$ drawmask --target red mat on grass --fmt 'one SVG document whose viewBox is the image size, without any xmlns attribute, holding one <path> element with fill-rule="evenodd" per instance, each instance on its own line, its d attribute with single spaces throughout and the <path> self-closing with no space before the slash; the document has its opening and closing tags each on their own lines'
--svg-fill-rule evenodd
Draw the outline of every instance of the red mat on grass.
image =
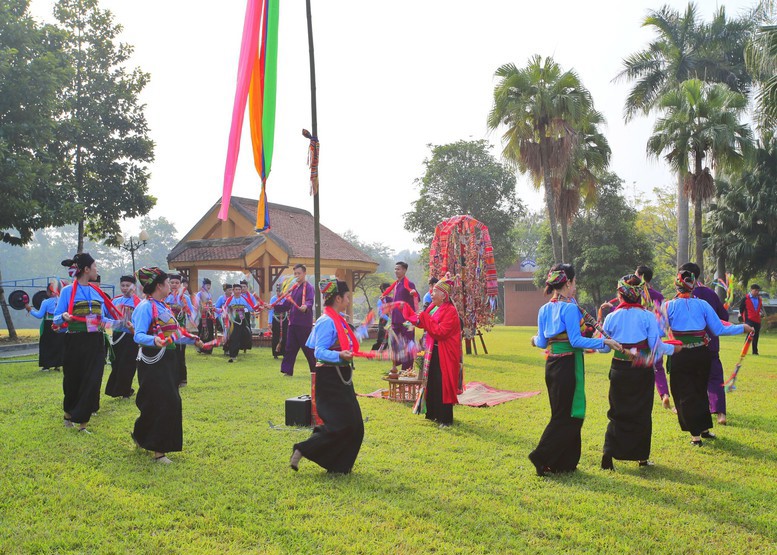
<svg viewBox="0 0 777 555">
<path fill-rule="evenodd" d="M 540 394 L 540 391 L 520 392 L 496 389 L 480 382 L 469 382 L 464 387 L 464 392 L 458 396 L 459 404 L 476 407 L 492 406 L 507 402 L 515 399 L 531 397 Z M 360 394 L 357 396 L 377 398 L 387 398 L 388 390 L 384 389 L 380 389 L 374 392 L 366 394 Z"/>
</svg>

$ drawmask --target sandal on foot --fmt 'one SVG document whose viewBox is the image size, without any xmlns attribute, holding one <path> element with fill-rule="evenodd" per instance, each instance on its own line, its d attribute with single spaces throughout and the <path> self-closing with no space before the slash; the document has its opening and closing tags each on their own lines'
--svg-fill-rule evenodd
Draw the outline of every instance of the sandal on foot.
<svg viewBox="0 0 777 555">
<path fill-rule="evenodd" d="M 708 430 L 708 431 L 703 432 L 700 434 L 701 438 L 708 439 L 716 439 L 717 436 L 712 432 Z"/>
<path fill-rule="evenodd" d="M 82 433 L 86 435 L 92 435 L 92 431 L 91 433 L 87 428 L 79 428 L 78 431 L 78 433 Z"/>
<path fill-rule="evenodd" d="M 173 462 L 168 458 L 165 456 L 167 455 L 161 455 L 153 458 L 154 463 L 165 464 L 170 464 Z"/>
<path fill-rule="evenodd" d="M 701 447 L 703 444 L 702 440 L 700 439 L 697 440 L 693 439 L 690 442 L 692 446 L 699 447 Z"/>
<path fill-rule="evenodd" d="M 70 418 L 65 418 L 63 419 L 64 427 L 68 428 L 72 428 L 75 427 L 74 423 L 72 422 Z"/>
<path fill-rule="evenodd" d="M 655 464 L 653 461 L 647 460 L 643 460 L 645 461 L 639 461 L 638 463 L 639 467 L 646 467 L 655 466 Z"/>
</svg>

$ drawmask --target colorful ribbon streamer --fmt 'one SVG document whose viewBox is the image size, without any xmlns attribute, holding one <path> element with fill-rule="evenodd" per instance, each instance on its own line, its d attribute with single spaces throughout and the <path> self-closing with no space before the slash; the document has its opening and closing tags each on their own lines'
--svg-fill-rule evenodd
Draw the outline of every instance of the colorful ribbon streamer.
<svg viewBox="0 0 777 555">
<path fill-rule="evenodd" d="M 748 353 L 754 337 L 754 331 L 748 334 L 743 345 L 738 363 L 737 363 L 733 372 L 729 379 L 725 381 L 723 385 L 727 393 L 736 390 L 736 381 L 744 359 Z"/>
<path fill-rule="evenodd" d="M 261 180 L 261 190 L 257 210 L 256 231 L 264 231 L 270 228 L 269 214 L 266 195 L 266 182 L 271 170 L 274 141 L 276 106 L 279 0 L 248 0 L 244 25 L 238 69 L 237 83 L 228 145 L 221 207 L 218 217 L 222 220 L 227 220 L 234 180 L 246 103 L 249 102 L 249 115 L 255 168 Z"/>
</svg>

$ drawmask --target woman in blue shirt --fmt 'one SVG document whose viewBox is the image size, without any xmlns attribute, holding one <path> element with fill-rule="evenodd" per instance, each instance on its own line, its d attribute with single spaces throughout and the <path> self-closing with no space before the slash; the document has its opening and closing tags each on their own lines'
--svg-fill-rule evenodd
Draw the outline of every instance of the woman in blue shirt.
<svg viewBox="0 0 777 555">
<path fill-rule="evenodd" d="M 293 470 L 298 470 L 298 464 L 303 457 L 313 461 L 331 473 L 350 473 L 359 452 L 364 434 L 363 420 L 352 382 L 353 370 L 353 353 L 358 350 L 358 342 L 353 332 L 341 314 L 351 303 L 351 294 L 345 281 L 325 280 L 319 284 L 324 301 L 324 313 L 317 321 L 306 343 L 307 347 L 313 349 L 316 360 L 315 373 L 315 401 L 319 417 L 323 420 L 323 424 L 316 427 L 308 440 L 294 445 L 290 465 Z"/>
<path fill-rule="evenodd" d="M 105 323 L 120 319 L 120 315 L 102 290 L 94 282 L 98 277 L 96 260 L 87 253 L 77 253 L 73 258 L 62 261 L 62 265 L 68 268 L 68 274 L 76 280 L 62 289 L 53 318 L 53 327 L 65 332 L 63 361 L 64 423 L 66 427 L 74 427 L 74 423 L 80 423 L 79 432 L 89 433 L 86 428 L 91 416 L 99 407 L 100 389 L 104 371 L 106 350 L 104 328 Z"/>
<path fill-rule="evenodd" d="M 114 298 L 112 302 L 122 314 L 122 318 L 119 324 L 114 327 L 111 343 L 113 351 L 113 357 L 111 361 L 111 371 L 105 387 L 105 394 L 111 397 L 131 398 L 135 391 L 132 387 L 137 367 L 137 346 L 134 341 L 131 321 L 132 313 L 141 300 L 134 292 L 136 281 L 135 276 L 125 275 L 120 278 L 120 289 L 122 294 Z"/>
<path fill-rule="evenodd" d="M 710 334 L 716 336 L 749 333 L 753 328 L 748 325 L 724 325 L 709 303 L 692 295 L 696 284 L 696 277 L 692 271 L 681 269 L 675 280 L 676 294 L 675 298 L 666 303 L 667 319 L 674 337 L 682 342 L 684 346 L 682 351 L 670 357 L 667 368 L 670 378 L 670 389 L 674 398 L 681 430 L 691 433 L 691 445 L 702 446 L 702 438 L 715 439 L 715 434 L 710 431 L 713 426 L 708 404 L 708 384 L 712 360 L 712 354 L 708 347 Z"/>
<path fill-rule="evenodd" d="M 551 409 L 551 418 L 535 450 L 530 453 L 529 458 L 540 476 L 550 472 L 570 472 L 575 471 L 581 455 L 581 430 L 585 413 L 584 372 L 583 349 L 603 349 L 605 345 L 620 350 L 620 346 L 616 341 L 582 337 L 581 333 L 582 315 L 574 299 L 576 291 L 575 272 L 571 264 L 558 264 L 551 269 L 546 280 L 546 294 L 553 294 L 550 302 L 542 306 L 538 314 L 538 334 L 532 340 L 532 345 L 547 350 L 545 377 Z"/>
<path fill-rule="evenodd" d="M 615 351 L 609 374 L 609 410 L 607 414 L 609 421 L 605 435 L 601 468 L 614 470 L 613 459 L 637 461 L 641 467 L 652 465 L 649 460 L 651 445 L 655 374 L 653 367 L 654 360 L 677 352 L 681 348 L 661 342 L 659 329 L 654 314 L 643 307 L 640 301 L 644 283 L 640 277 L 632 274 L 623 277 L 618 283 L 617 293 L 619 304 L 604 320 L 603 329 L 608 336 L 620 343 L 627 352 Z M 603 352 L 609 352 L 610 348 L 605 348 Z"/>
<path fill-rule="evenodd" d="M 163 301 L 170 293 L 169 275 L 157 267 L 140 268 L 137 275 L 146 297 L 133 311 L 132 320 L 135 341 L 140 347 L 137 373 L 139 386 L 136 401 L 140 414 L 135 423 L 132 436 L 137 446 L 154 452 L 154 461 L 167 465 L 171 462 L 166 453 L 182 450 L 183 435 L 182 426 L 182 404 L 178 386 L 179 381 L 176 344 L 195 344 L 201 349 L 202 341 L 184 334 L 171 308 Z"/>
<path fill-rule="evenodd" d="M 34 317 L 42 320 L 40 328 L 39 353 L 38 363 L 42 371 L 49 371 L 50 369 L 59 370 L 63 363 L 64 343 L 64 336 L 52 330 L 53 318 L 58 301 L 58 284 L 55 282 L 48 286 L 47 290 L 48 296 L 41 304 L 39 309 L 32 308 L 29 304 L 25 305 L 25 309 Z"/>
</svg>

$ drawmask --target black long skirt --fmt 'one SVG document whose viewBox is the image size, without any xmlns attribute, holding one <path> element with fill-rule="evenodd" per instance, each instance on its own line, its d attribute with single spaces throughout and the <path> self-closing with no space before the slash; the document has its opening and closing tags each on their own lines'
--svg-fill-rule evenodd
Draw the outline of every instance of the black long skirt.
<svg viewBox="0 0 777 555">
<path fill-rule="evenodd" d="M 198 325 L 198 336 L 204 344 L 215 338 L 214 325 L 214 321 L 206 317 L 202 317 Z M 209 355 L 212 354 L 212 347 L 205 349 L 198 349 L 198 352 Z"/>
<path fill-rule="evenodd" d="M 41 332 L 39 344 L 39 356 L 38 363 L 41 368 L 52 368 L 63 366 L 64 348 L 64 340 L 65 334 L 54 332 L 51 327 L 53 322 L 52 320 L 44 319 L 41 326 Z"/>
<path fill-rule="evenodd" d="M 313 432 L 308 440 L 294 445 L 307 459 L 311 460 L 332 473 L 349 473 L 352 469 L 363 441 L 364 429 L 361 411 L 352 384 L 346 384 L 342 380 L 351 381 L 352 369 L 348 367 L 339 367 L 340 375 L 335 367 L 331 366 L 316 367 L 316 383 L 315 398 L 318 415 L 323 420 L 323 424 L 314 428 Z"/>
<path fill-rule="evenodd" d="M 178 384 L 185 384 L 188 380 L 188 376 L 185 353 L 186 345 L 176 344 L 176 349 L 177 353 L 176 360 L 177 376 Z"/>
<path fill-rule="evenodd" d="M 670 357 L 669 372 L 671 393 L 674 400 L 680 426 L 683 431 L 687 431 L 694 436 L 698 436 L 704 431 L 712 428 L 713 424 L 709 411 L 707 389 L 712 359 L 712 355 L 706 346 L 689 349 L 684 349 Z"/>
<path fill-rule="evenodd" d="M 132 387 L 133 380 L 135 376 L 137 365 L 137 357 L 138 347 L 133 338 L 131 333 L 114 332 L 113 337 L 113 341 L 114 359 L 111 364 L 112 369 L 106 384 L 105 394 L 112 397 L 121 397 L 130 396 L 134 391 Z"/>
<path fill-rule="evenodd" d="M 453 404 L 443 402 L 442 380 L 438 349 L 435 343 L 433 350 L 428 372 L 426 391 L 426 413 L 425 418 L 431 420 L 436 421 L 442 424 L 453 424 Z"/>
<path fill-rule="evenodd" d="M 251 337 L 251 331 L 247 320 L 244 320 L 242 324 L 236 324 L 234 325 L 228 340 L 228 353 L 231 358 L 235 358 L 238 356 L 240 349 L 250 349 Z"/>
<path fill-rule="evenodd" d="M 135 422 L 133 436 L 136 442 L 145 449 L 162 453 L 181 451 L 183 442 L 182 419 L 182 403 L 178 388 L 177 349 L 166 349 L 163 358 L 152 366 L 138 360 L 138 377 L 139 387 L 136 399 L 136 405 L 140 411 L 140 415 Z M 153 357 L 158 354 L 159 348 L 143 347 L 143 354 L 148 357 Z"/>
<path fill-rule="evenodd" d="M 609 421 L 605 435 L 603 453 L 616 459 L 638 461 L 648 460 L 650 454 L 652 430 L 652 412 L 654 397 L 654 371 L 652 367 L 646 368 L 632 367 L 629 361 L 613 359 L 609 375 L 610 384 L 609 395 L 610 408 L 607 414 Z"/>
<path fill-rule="evenodd" d="M 99 407 L 99 398 L 105 363 L 105 341 L 103 332 L 82 332 L 65 334 L 63 365 L 63 391 L 64 395 L 63 408 L 73 422 L 82 423 L 88 423 L 91 416 Z"/>
<path fill-rule="evenodd" d="M 544 431 L 536 448 L 529 456 L 535 466 L 547 467 L 554 472 L 570 472 L 576 470 L 581 454 L 581 430 L 584 419 L 571 416 L 574 396 L 577 383 L 575 372 L 575 355 L 556 357 L 549 357 L 546 362 L 545 378 L 551 409 L 551 419 Z"/>
</svg>

